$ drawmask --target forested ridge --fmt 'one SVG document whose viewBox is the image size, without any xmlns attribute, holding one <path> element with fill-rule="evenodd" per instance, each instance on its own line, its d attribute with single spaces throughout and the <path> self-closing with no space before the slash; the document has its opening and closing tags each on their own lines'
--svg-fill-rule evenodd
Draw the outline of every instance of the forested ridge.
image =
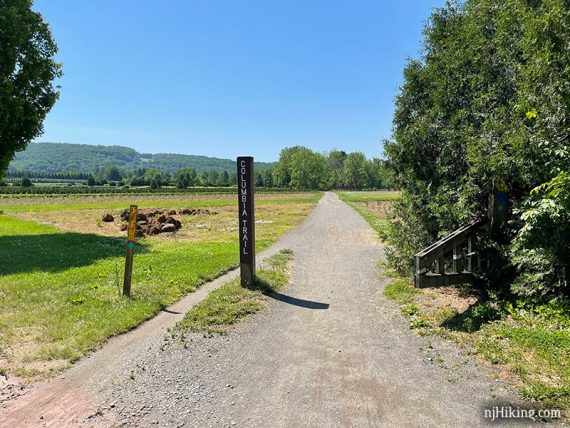
<svg viewBox="0 0 570 428">
<path fill-rule="evenodd" d="M 168 154 L 141 154 L 130 148 L 119 146 L 97 146 L 55 143 L 30 144 L 27 151 L 18 155 L 8 171 L 8 181 L 28 188 L 35 183 L 81 183 L 90 185 L 149 186 L 156 189 L 165 186 L 175 186 L 181 189 L 197 186 L 229 186 L 237 184 L 235 160 L 211 158 L 203 156 Z M 392 175 L 384 160 L 376 158 L 369 159 L 361 152 L 348 153 L 340 150 L 332 150 L 327 153 L 318 153 L 300 145 L 282 149 L 277 163 L 255 162 L 255 183 L 257 187 L 322 190 L 335 189 L 392 189 L 394 185 Z M 0 181 L 3 186 L 7 183 Z"/>
<path fill-rule="evenodd" d="M 130 147 L 59 143 L 30 143 L 25 151 L 16 153 L 14 160 L 9 164 L 9 171 L 28 171 L 36 173 L 56 174 L 70 172 L 93 174 L 97 170 L 107 166 L 114 166 L 126 172 L 131 172 L 141 168 L 156 168 L 167 173 L 173 173 L 182 168 L 191 167 L 200 172 L 213 170 L 219 172 L 235 170 L 235 160 L 215 158 L 205 156 L 163 153 L 153 154 L 140 153 Z M 271 163 L 262 163 L 255 163 L 261 167 L 269 167 Z"/>
</svg>

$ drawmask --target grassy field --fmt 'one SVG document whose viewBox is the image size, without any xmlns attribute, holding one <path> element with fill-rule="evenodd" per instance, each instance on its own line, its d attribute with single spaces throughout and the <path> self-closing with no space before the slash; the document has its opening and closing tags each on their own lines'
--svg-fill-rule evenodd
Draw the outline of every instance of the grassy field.
<svg viewBox="0 0 570 428">
<path fill-rule="evenodd" d="M 361 192 L 337 192 L 340 199 L 348 204 L 356 210 L 378 233 L 381 239 L 384 236 L 388 222 L 388 216 L 393 203 L 399 199 L 401 193 L 394 191 L 365 191 Z"/>
<path fill-rule="evenodd" d="M 561 408 L 566 415 L 570 415 L 570 303 L 562 300 L 548 304 L 524 304 L 515 300 L 508 301 L 485 297 L 477 290 L 470 287 L 442 287 L 435 289 L 417 289 L 412 286 L 412 279 L 400 277 L 383 265 L 383 269 L 390 281 L 383 294 L 399 304 L 403 315 L 408 319 L 410 328 L 424 335 L 436 334 L 455 341 L 470 352 L 498 367 L 499 377 L 517 387 L 521 396 L 532 400 L 547 408 Z M 388 219 L 389 206 L 379 209 L 377 204 L 383 196 L 363 193 L 340 193 L 341 198 L 350 204 L 383 236 Z"/>
<path fill-rule="evenodd" d="M 342 200 L 346 202 L 353 202 L 362 203 L 382 201 L 394 201 L 400 199 L 400 192 L 396 191 L 351 191 L 343 192 L 339 191 L 337 193 Z"/>
<path fill-rule="evenodd" d="M 9 195 L 3 195 L 0 210 L 6 212 L 17 212 L 30 211 L 34 212 L 85 209 L 117 209 L 124 208 L 125 204 L 137 204 L 141 206 L 159 206 L 163 208 L 177 207 L 182 204 L 186 207 L 211 207 L 228 206 L 234 203 L 235 194 L 218 194 L 196 193 L 194 194 L 186 194 L 128 195 L 103 195 L 93 194 L 71 195 L 18 195 L 13 197 Z M 297 201 L 303 201 L 313 198 L 314 193 L 263 193 L 256 195 L 256 203 L 289 203 Z"/>
<path fill-rule="evenodd" d="M 0 314 L 0 373 L 6 372 L 29 378 L 45 377 L 66 367 L 78 358 L 101 345 L 111 336 L 131 329 L 207 281 L 238 265 L 237 228 L 237 211 L 233 195 L 199 195 L 154 196 L 129 198 L 112 196 L 31 197 L 1 206 L 4 212 L 0 217 Z M 120 295 L 122 285 L 125 249 L 125 232 L 120 232 L 118 223 L 101 223 L 101 217 L 108 212 L 118 218 L 120 212 L 133 202 L 142 209 L 202 207 L 211 209 L 211 215 L 178 216 L 183 226 L 175 235 L 163 234 L 138 240 L 135 251 L 132 298 L 125 298 Z M 261 194 L 256 201 L 256 239 L 258 252 L 268 247 L 285 231 L 301 222 L 320 198 L 319 193 Z"/>
</svg>

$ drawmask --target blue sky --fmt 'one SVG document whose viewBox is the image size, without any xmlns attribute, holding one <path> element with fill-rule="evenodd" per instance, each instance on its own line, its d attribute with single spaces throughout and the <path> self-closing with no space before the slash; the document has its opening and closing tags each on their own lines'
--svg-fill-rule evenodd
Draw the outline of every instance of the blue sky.
<svg viewBox="0 0 570 428">
<path fill-rule="evenodd" d="M 131 0 L 112 1 L 36 0 L 33 8 L 44 15 L 60 48 L 58 58 L 63 64 L 64 76 L 61 80 L 61 97 L 45 121 L 45 133 L 36 141 L 44 141 L 128 146 L 147 153 L 170 152 L 230 158 L 249 154 L 261 161 L 275 161 L 281 149 L 288 146 L 302 145 L 321 152 L 336 148 L 348 151 L 361 151 L 371 158 L 382 155 L 381 140 L 390 135 L 394 97 L 400 84 L 406 57 L 418 57 L 423 25 L 433 8 L 443 4 L 444 0 L 353 0 L 349 1 L 321 0 L 171 0 L 167 1 Z"/>
</svg>

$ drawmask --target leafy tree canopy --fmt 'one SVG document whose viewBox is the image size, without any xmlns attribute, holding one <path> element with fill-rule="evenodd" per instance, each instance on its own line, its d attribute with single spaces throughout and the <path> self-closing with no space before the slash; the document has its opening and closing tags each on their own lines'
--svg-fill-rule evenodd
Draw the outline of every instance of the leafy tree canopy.
<svg viewBox="0 0 570 428">
<path fill-rule="evenodd" d="M 265 186 L 288 187 L 299 189 L 352 189 L 357 190 L 379 188 L 393 188 L 393 181 L 384 161 L 377 159 L 367 159 L 363 153 L 357 152 L 347 154 L 345 151 L 333 150 L 327 154 L 317 153 L 305 147 L 299 146 L 282 149 L 279 159 L 269 175 L 269 171 L 260 174 Z"/>
<path fill-rule="evenodd" d="M 392 258 L 407 266 L 410 255 L 466 222 L 487 216 L 489 198 L 496 186 L 506 187 L 510 219 L 490 244 L 498 251 L 496 265 L 515 265 L 508 248 L 521 227 L 521 214 L 532 189 L 553 179 L 570 167 L 569 138 L 570 112 L 570 0 L 469 0 L 451 2 L 434 12 L 424 32 L 423 55 L 418 59 L 410 60 L 404 69 L 404 81 L 396 101 L 393 138 L 385 150 L 398 182 L 404 192 L 397 214 L 398 222 L 393 234 L 394 250 Z M 550 199 L 551 203 L 565 199 Z M 556 268 L 562 274 L 566 269 Z"/>
<path fill-rule="evenodd" d="M 61 65 L 55 61 L 54 56 L 57 51 L 57 47 L 51 35 L 49 27 L 40 14 L 31 10 L 32 0 L 0 0 L 0 175 L 3 175 L 16 152 L 25 149 L 28 144 L 43 132 L 43 120 L 57 100 L 59 94 L 52 82 L 61 75 Z"/>
</svg>

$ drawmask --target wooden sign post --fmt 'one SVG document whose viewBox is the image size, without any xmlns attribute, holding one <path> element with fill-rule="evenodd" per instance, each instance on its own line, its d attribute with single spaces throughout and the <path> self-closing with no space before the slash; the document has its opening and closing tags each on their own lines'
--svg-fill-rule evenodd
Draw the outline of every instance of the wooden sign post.
<svg viewBox="0 0 570 428">
<path fill-rule="evenodd" d="M 138 208 L 135 204 L 130 206 L 128 225 L 128 237 L 126 254 L 123 291 L 123 296 L 130 296 L 133 260 L 133 256 L 134 244 L 136 236 L 136 231 Z"/>
<path fill-rule="evenodd" d="M 246 287 L 252 285 L 255 278 L 255 229 L 254 206 L 254 162 L 253 157 L 237 157 L 238 198 L 239 224 L 240 271 L 241 275 L 241 286 Z"/>
</svg>

